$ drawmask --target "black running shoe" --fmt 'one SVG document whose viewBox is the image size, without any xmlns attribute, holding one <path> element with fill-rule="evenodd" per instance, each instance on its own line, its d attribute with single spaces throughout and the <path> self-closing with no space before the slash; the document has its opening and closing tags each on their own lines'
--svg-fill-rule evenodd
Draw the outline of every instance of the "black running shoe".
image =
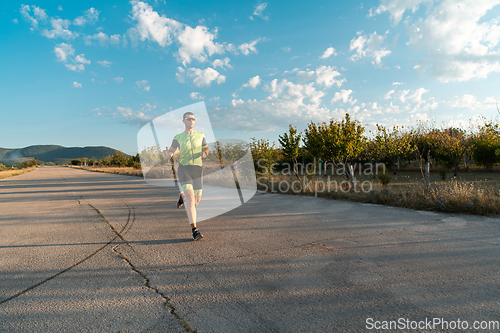
<svg viewBox="0 0 500 333">
<path fill-rule="evenodd" d="M 196 241 L 203 239 L 203 235 L 196 229 L 193 229 L 193 240 Z"/>
<path fill-rule="evenodd" d="M 183 206 L 184 202 L 182 194 L 181 193 L 177 202 L 177 208 L 181 208 Z"/>
</svg>

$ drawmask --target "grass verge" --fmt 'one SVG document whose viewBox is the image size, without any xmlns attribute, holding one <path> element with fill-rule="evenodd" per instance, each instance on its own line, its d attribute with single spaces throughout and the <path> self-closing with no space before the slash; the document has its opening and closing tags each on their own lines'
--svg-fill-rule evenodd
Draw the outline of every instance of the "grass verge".
<svg viewBox="0 0 500 333">
<path fill-rule="evenodd" d="M 358 174 L 356 187 L 347 182 L 345 177 L 332 176 L 328 177 L 314 175 L 307 177 L 303 176 L 302 182 L 290 176 L 277 175 L 269 178 L 261 177 L 258 181 L 258 189 L 265 192 L 322 197 L 331 199 L 358 202 L 377 204 L 421 210 L 442 212 L 456 214 L 465 214 L 495 217 L 500 217 L 500 175 L 496 173 L 486 172 L 469 173 L 460 175 L 449 180 L 442 180 L 439 174 L 434 174 L 431 180 L 431 186 L 428 190 L 422 182 L 422 178 L 417 172 L 402 172 L 392 176 L 392 183 L 384 186 L 377 179 Z"/>
<path fill-rule="evenodd" d="M 328 177 L 315 175 L 307 177 L 303 175 L 301 184 L 292 176 L 277 175 L 268 178 L 260 176 L 258 180 L 258 190 L 265 192 L 295 195 L 314 196 L 331 199 L 358 202 L 377 204 L 420 210 L 442 212 L 456 214 L 464 214 L 494 217 L 500 217 L 500 173 L 496 172 L 476 170 L 477 171 L 459 173 L 457 177 L 445 180 L 436 172 L 431 173 L 431 189 L 426 189 L 419 171 L 403 171 L 391 176 L 391 183 L 384 187 L 374 176 L 360 174 L 355 177 L 359 183 L 354 187 L 348 185 L 344 176 L 335 175 Z M 108 167 L 70 166 L 74 168 L 92 171 L 142 177 L 142 170 L 126 167 Z M 222 184 L 221 180 L 215 179 L 218 185 Z M 206 180 L 206 184 L 210 183 L 210 175 Z"/>
<path fill-rule="evenodd" d="M 37 168 L 35 167 L 31 167 L 29 168 L 9 170 L 0 170 L 0 179 L 2 179 L 10 177 L 15 176 L 28 172 L 34 171 Z"/>
<path fill-rule="evenodd" d="M 115 174 L 132 176 L 143 177 L 142 171 L 140 169 L 136 169 L 131 167 L 126 167 L 104 166 L 69 166 L 69 167 L 77 169 L 81 169 L 89 171 Z"/>
</svg>

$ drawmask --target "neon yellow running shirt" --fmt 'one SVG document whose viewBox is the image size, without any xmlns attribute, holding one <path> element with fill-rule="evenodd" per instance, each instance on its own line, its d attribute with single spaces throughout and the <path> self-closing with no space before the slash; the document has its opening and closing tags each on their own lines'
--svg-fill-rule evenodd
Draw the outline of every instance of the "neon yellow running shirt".
<svg viewBox="0 0 500 333">
<path fill-rule="evenodd" d="M 193 165 L 202 166 L 202 157 L 201 159 L 202 148 L 208 147 L 204 133 L 195 131 L 194 133 L 190 135 L 183 132 L 175 136 L 172 142 L 171 147 L 175 149 L 179 149 L 180 153 L 180 164 L 185 165 Z"/>
</svg>

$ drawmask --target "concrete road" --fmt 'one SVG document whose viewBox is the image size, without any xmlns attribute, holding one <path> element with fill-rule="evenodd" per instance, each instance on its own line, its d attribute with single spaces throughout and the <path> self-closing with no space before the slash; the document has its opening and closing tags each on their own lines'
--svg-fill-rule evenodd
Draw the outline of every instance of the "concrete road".
<svg viewBox="0 0 500 333">
<path fill-rule="evenodd" d="M 190 242 L 190 230 L 184 210 L 175 208 L 178 189 L 152 187 L 139 178 L 97 173 L 60 167 L 50 167 L 0 181 L 0 332 L 363 332 L 390 327 L 413 332 L 462 331 L 456 328 L 482 326 L 488 332 L 500 331 L 496 326 L 500 320 L 500 219 L 457 216 L 314 198 L 268 194 L 258 194 L 246 204 L 226 214 L 200 223 L 199 228 L 206 238 L 200 242 Z"/>
</svg>

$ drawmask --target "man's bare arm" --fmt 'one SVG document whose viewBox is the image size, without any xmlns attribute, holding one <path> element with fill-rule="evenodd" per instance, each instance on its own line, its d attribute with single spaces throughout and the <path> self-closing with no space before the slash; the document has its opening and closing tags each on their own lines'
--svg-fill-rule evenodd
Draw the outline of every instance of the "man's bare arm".
<svg viewBox="0 0 500 333">
<path fill-rule="evenodd" d="M 177 149 L 172 147 L 168 147 L 170 148 L 167 150 L 162 151 L 166 154 L 167 160 L 170 159 L 171 156 L 175 153 Z"/>
<path fill-rule="evenodd" d="M 210 151 L 208 145 L 206 147 L 205 145 L 202 149 L 202 155 L 201 153 L 202 158 L 206 158 L 208 155 Z"/>
</svg>

